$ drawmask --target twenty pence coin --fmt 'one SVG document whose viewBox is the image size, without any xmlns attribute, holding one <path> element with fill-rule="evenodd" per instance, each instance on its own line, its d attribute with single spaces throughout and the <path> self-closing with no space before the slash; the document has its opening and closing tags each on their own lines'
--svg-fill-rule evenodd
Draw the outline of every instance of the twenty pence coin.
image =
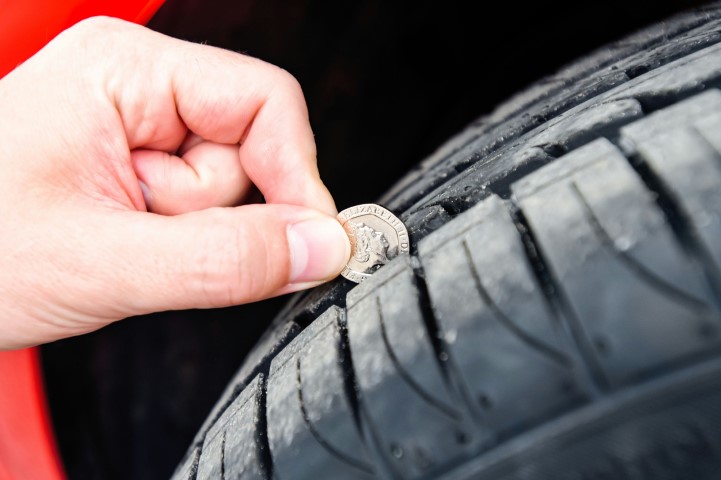
<svg viewBox="0 0 721 480">
<path fill-rule="evenodd" d="M 361 204 L 344 210 L 338 214 L 338 219 L 343 226 L 350 240 L 351 246 L 351 256 L 340 275 L 356 283 L 360 283 L 371 276 L 377 269 L 399 255 L 409 253 L 409 238 L 405 225 L 387 209 L 375 204 Z"/>
</svg>

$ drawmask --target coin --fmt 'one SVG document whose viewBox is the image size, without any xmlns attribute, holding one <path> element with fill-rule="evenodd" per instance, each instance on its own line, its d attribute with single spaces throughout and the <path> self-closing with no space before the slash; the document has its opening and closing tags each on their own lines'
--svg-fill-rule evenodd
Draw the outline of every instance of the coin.
<svg viewBox="0 0 721 480">
<path fill-rule="evenodd" d="M 372 204 L 362 204 L 345 209 L 338 214 L 338 218 L 349 237 L 351 245 L 351 255 L 341 275 L 354 282 L 360 283 L 368 278 L 383 265 L 399 255 L 409 253 L 409 238 L 405 225 L 390 211 L 378 205 Z"/>
</svg>

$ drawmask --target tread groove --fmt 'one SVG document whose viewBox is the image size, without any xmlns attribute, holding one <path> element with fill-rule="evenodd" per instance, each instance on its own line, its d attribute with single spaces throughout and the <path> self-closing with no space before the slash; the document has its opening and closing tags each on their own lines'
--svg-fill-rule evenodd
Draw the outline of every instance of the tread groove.
<svg viewBox="0 0 721 480">
<path fill-rule="evenodd" d="M 374 473 L 381 478 L 391 480 L 398 477 L 394 471 L 382 449 L 382 443 L 363 409 L 361 388 L 356 376 L 350 349 L 350 343 L 345 316 L 345 310 L 342 310 L 338 318 L 338 342 L 337 346 L 339 359 L 338 365 L 343 370 L 343 383 L 345 395 L 351 410 L 356 429 L 365 446 L 370 457 L 373 461 Z"/>
<path fill-rule="evenodd" d="M 221 480 L 225 480 L 225 455 L 226 437 L 227 431 L 223 430 L 222 434 L 220 450 L 221 455 L 220 462 L 220 470 Z"/>
<path fill-rule="evenodd" d="M 349 345 L 350 345 L 347 328 L 345 321 L 345 309 L 339 316 L 338 332 L 339 334 L 338 348 L 339 356 L 339 366 L 342 370 L 343 381 L 346 395 L 355 423 L 358 428 L 358 431 L 362 433 L 360 397 L 360 386 L 357 381 L 354 367 Z M 362 434 L 361 438 L 365 438 Z"/>
<path fill-rule="evenodd" d="M 436 319 L 425 279 L 425 273 L 419 261 L 415 261 L 413 267 L 414 281 L 419 297 L 419 303 L 427 334 L 434 352 L 434 357 L 441 373 L 444 382 L 451 398 L 461 403 L 462 409 L 468 412 L 477 422 L 479 416 L 467 386 L 458 368 L 452 353 L 445 343 L 443 331 Z"/>
<path fill-rule="evenodd" d="M 335 457 L 340 461 L 369 475 L 373 475 L 373 471 L 371 467 L 363 462 L 348 456 L 335 448 L 319 433 L 311 421 L 304 405 L 302 385 L 301 362 L 300 356 L 296 362 L 296 389 L 303 420 L 312 436 L 318 443 L 322 447 L 331 455 Z"/>
<path fill-rule="evenodd" d="M 263 374 L 259 374 L 259 380 L 257 397 L 258 407 L 258 417 L 256 427 L 256 443 L 257 457 L 260 461 L 260 468 L 267 480 L 273 480 L 273 462 L 268 440 L 267 417 L 267 396 L 268 376 L 270 364 Z"/>
<path fill-rule="evenodd" d="M 640 153 L 634 151 L 630 152 L 623 151 L 629 163 L 639 176 L 645 185 L 654 195 L 656 201 L 676 238 L 684 251 L 693 259 L 700 269 L 704 276 L 712 294 L 712 298 L 717 310 L 721 310 L 721 274 L 711 253 L 707 251 L 698 233 L 687 216 L 676 197 L 664 180 L 653 172 L 646 160 Z M 699 135 L 699 139 L 705 141 L 705 138 Z M 624 147 L 619 146 L 622 152 Z"/>
<path fill-rule="evenodd" d="M 225 412 L 234 402 L 240 395 L 255 376 L 268 372 L 272 361 L 278 353 L 284 349 L 300 332 L 294 334 L 288 335 L 282 338 L 274 346 L 255 367 L 249 370 L 247 374 L 240 379 L 233 388 L 232 393 L 226 397 L 219 408 L 212 415 L 212 420 L 208 422 L 208 428 L 199 434 L 199 438 L 194 442 L 192 446 L 201 445 L 204 443 L 206 436 L 212 425 L 216 424 Z"/>
<path fill-rule="evenodd" d="M 473 262 L 472 254 L 465 238 L 462 242 L 464 252 L 468 260 L 468 264 L 476 289 L 484 302 L 492 312 L 494 316 L 502 325 L 522 342 L 543 355 L 553 362 L 565 368 L 571 368 L 573 364 L 569 357 L 541 341 L 537 340 L 517 326 L 498 306 L 492 298 L 481 282 L 480 276 Z"/>
<path fill-rule="evenodd" d="M 579 358 L 586 366 L 583 377 L 590 393 L 593 397 L 600 397 L 610 390 L 610 384 L 598 361 L 594 356 L 592 348 L 582 329 L 581 324 L 572 309 L 568 300 L 565 296 L 559 282 L 548 267 L 548 264 L 538 246 L 538 242 L 520 206 L 514 204 L 511 213 L 514 223 L 522 238 L 522 244 L 524 252 L 532 268 L 531 269 L 539 284 L 548 304 L 555 316 L 567 330 L 570 337 L 575 344 Z"/>
<path fill-rule="evenodd" d="M 393 350 L 388 339 L 381 302 L 379 298 L 375 296 L 375 303 L 379 320 L 383 343 L 394 366 L 399 375 L 413 391 L 414 391 L 428 404 L 434 407 L 452 420 L 456 422 L 460 420 L 460 416 L 458 412 L 450 407 L 441 402 L 428 393 L 424 388 L 417 384 L 415 380 L 408 374 L 400 363 Z"/>
<path fill-rule="evenodd" d="M 648 285 L 660 292 L 661 295 L 668 295 L 696 310 L 706 310 L 710 307 L 703 301 L 679 289 L 675 286 L 660 278 L 632 257 L 617 248 L 609 234 L 601 224 L 588 202 L 576 183 L 572 181 L 569 186 L 581 205 L 589 223 L 600 242 L 610 253 L 618 258 L 622 264 L 626 266 L 635 276 Z"/>
</svg>

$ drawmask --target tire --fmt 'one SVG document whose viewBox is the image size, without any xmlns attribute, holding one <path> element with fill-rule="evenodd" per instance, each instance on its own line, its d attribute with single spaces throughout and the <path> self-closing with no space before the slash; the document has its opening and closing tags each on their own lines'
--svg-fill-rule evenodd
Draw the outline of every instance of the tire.
<svg viewBox="0 0 721 480">
<path fill-rule="evenodd" d="M 716 3 L 673 18 L 594 53 L 528 89 L 450 140 L 378 202 L 400 215 L 412 237 L 411 257 L 398 257 L 359 286 L 342 279 L 292 298 L 239 370 L 197 436 L 172 478 L 349 479 L 397 478 L 410 479 L 716 479 L 721 477 L 721 160 L 721 10 Z"/>
</svg>

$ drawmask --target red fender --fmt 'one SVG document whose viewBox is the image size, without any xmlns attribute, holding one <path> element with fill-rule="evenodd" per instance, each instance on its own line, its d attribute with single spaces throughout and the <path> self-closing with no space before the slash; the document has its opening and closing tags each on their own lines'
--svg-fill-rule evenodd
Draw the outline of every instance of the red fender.
<svg viewBox="0 0 721 480">
<path fill-rule="evenodd" d="M 116 17 L 145 25 L 165 0 L 11 0 L 3 3 L 0 19 L 0 78 L 34 54 L 59 33 L 83 19 L 99 15 Z"/>
<path fill-rule="evenodd" d="M 37 347 L 23 350 L 0 352 L 0 480 L 62 480 L 66 478 L 58 452 L 48 411 Z M 11 0 L 3 3 L 0 15 L 0 78 L 31 56 L 63 30 L 85 18 L 100 15 L 116 17 L 145 25 L 165 0 Z"/>
</svg>

